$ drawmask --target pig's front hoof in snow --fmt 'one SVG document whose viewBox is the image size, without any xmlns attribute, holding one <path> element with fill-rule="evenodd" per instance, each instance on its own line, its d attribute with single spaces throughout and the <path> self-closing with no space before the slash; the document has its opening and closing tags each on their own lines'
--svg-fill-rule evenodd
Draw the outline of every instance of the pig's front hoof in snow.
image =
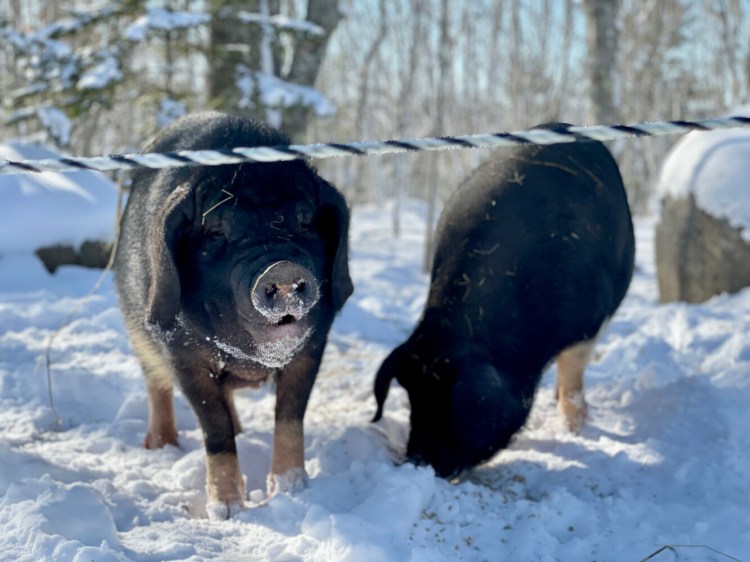
<svg viewBox="0 0 750 562">
<path fill-rule="evenodd" d="M 267 480 L 267 486 L 268 496 L 271 497 L 279 493 L 294 493 L 302 490 L 308 486 L 309 482 L 308 476 L 304 468 L 300 467 L 294 467 L 282 474 L 269 474 Z"/>
<path fill-rule="evenodd" d="M 207 491 L 208 497 L 206 508 L 208 518 L 214 521 L 226 520 L 233 517 L 246 508 L 244 501 L 245 495 L 245 482 L 243 477 L 241 485 L 229 490 L 229 486 L 221 489 L 215 486 L 209 486 Z"/>
<path fill-rule="evenodd" d="M 207 455 L 207 514 L 211 520 L 226 520 L 244 509 L 244 500 L 246 496 L 246 485 L 245 478 L 240 471 L 236 456 L 225 454 Z"/>
<path fill-rule="evenodd" d="M 229 519 L 233 517 L 245 509 L 244 501 L 240 500 L 235 502 L 231 502 L 209 501 L 206 506 L 206 511 L 209 519 L 213 521 L 221 521 Z"/>
</svg>

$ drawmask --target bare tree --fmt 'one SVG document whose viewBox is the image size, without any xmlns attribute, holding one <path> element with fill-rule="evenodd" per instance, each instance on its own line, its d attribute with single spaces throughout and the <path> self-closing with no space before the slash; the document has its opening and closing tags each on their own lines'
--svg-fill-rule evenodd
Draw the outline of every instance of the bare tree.
<svg viewBox="0 0 750 562">
<path fill-rule="evenodd" d="M 405 51 L 408 55 L 404 58 L 400 73 L 400 86 L 397 99 L 396 134 L 400 137 L 408 135 L 411 129 L 414 111 L 412 101 L 415 97 L 415 91 L 420 64 L 421 54 L 426 45 L 425 22 L 425 0 L 411 0 L 410 6 L 413 11 L 413 16 L 408 45 Z M 408 186 L 412 180 L 412 170 L 409 159 L 404 154 L 394 160 L 394 167 L 392 225 L 394 236 L 399 236 L 401 231 L 401 215 L 403 202 Z"/>
<path fill-rule="evenodd" d="M 377 31 L 365 52 L 363 63 L 359 70 L 359 97 L 357 101 L 354 130 L 357 138 L 366 139 L 370 137 L 370 128 L 372 121 L 369 117 L 371 89 L 370 82 L 374 63 L 381 46 L 386 38 L 388 25 L 386 6 L 386 0 L 379 0 L 377 5 L 378 21 L 376 27 Z M 365 169 L 368 163 L 365 159 L 359 159 L 351 162 L 351 168 L 356 170 L 357 179 L 355 184 L 353 201 L 358 202 L 366 199 L 367 186 L 363 179 L 366 174 Z"/>
<path fill-rule="evenodd" d="M 743 8 L 741 0 L 717 0 L 712 2 L 706 2 L 704 6 L 709 20 L 716 22 L 717 39 L 716 44 L 720 51 L 720 56 L 725 62 L 725 80 L 720 80 L 723 92 L 723 102 L 730 106 L 741 103 L 748 94 L 749 77 L 742 65 L 743 49 L 747 57 L 750 57 L 750 52 L 748 52 L 747 41 L 750 31 L 747 19 L 743 17 Z"/>
<path fill-rule="evenodd" d="M 680 0 L 662 0 L 645 2 L 638 0 L 622 0 L 617 24 L 620 29 L 618 72 L 621 78 L 621 90 L 618 100 L 619 120 L 638 121 L 684 117 L 687 107 L 679 101 L 686 100 L 693 81 L 686 78 L 688 60 L 682 61 L 679 56 L 687 47 L 685 33 L 687 22 L 687 14 L 684 2 Z M 631 140 L 618 144 L 616 153 L 627 189 L 631 205 L 636 212 L 646 211 L 650 202 L 652 191 L 661 163 L 672 140 L 663 138 Z"/>
<path fill-rule="evenodd" d="M 572 51 L 574 35 L 573 33 L 575 13 L 574 4 L 574 0 L 565 0 L 564 7 L 564 17 L 562 25 L 562 42 L 560 46 L 560 51 L 563 61 L 560 67 L 559 83 L 553 91 L 550 102 L 550 111 L 552 119 L 559 121 L 563 112 L 565 106 L 565 102 L 568 98 L 569 83 L 575 63 L 571 61 L 570 55 Z"/>
<path fill-rule="evenodd" d="M 619 115 L 616 106 L 615 97 L 618 45 L 617 16 L 620 0 L 584 0 L 583 4 L 586 14 L 588 47 L 589 51 L 589 76 L 591 92 L 591 117 L 594 123 L 618 123 Z"/>
<path fill-rule="evenodd" d="M 441 0 L 439 20 L 439 40 L 438 61 L 436 77 L 436 92 L 435 113 L 433 135 L 443 134 L 447 108 L 448 86 L 451 82 L 450 67 L 452 52 L 452 38 L 450 32 L 450 15 L 449 0 Z M 435 244 L 434 235 L 434 223 L 436 219 L 437 207 L 438 187 L 443 179 L 439 171 L 440 163 L 438 159 L 441 155 L 434 155 L 434 162 L 431 171 L 427 194 L 427 212 L 425 246 L 423 257 L 423 271 L 430 271 Z"/>
<path fill-rule="evenodd" d="M 321 35 L 309 34 L 304 34 L 296 38 L 292 63 L 286 79 L 293 83 L 309 87 L 314 87 L 324 59 L 328 42 L 332 34 L 342 17 L 338 7 L 338 0 L 308 0 L 307 21 L 320 27 L 323 31 Z M 294 138 L 299 138 L 305 133 L 310 113 L 310 107 L 300 104 L 289 107 L 284 113 L 282 123 L 283 129 Z"/>
</svg>

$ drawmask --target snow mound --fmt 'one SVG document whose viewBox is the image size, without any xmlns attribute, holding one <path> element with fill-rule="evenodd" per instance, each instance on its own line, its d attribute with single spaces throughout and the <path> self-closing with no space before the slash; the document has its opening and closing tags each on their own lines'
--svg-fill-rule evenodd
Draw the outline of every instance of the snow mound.
<svg viewBox="0 0 750 562">
<path fill-rule="evenodd" d="M 747 185 L 750 174 L 750 128 L 737 128 L 700 132 L 693 132 L 683 137 L 672 147 L 663 164 L 657 186 L 657 192 L 660 198 L 682 199 L 692 195 L 698 207 L 713 217 L 727 219 L 732 226 L 741 228 L 747 233 L 750 229 L 750 190 Z M 745 106 L 730 114 L 750 117 L 750 106 Z"/>
<path fill-rule="evenodd" d="M 71 245 L 77 247 L 85 240 L 113 240 L 117 194 L 114 184 L 103 175 L 95 172 L 81 171 L 65 173 L 47 172 L 31 174 L 0 175 L 0 257 L 11 254 L 32 252 L 38 248 L 58 244 Z M 25 143 L 0 144 L 0 158 L 12 160 L 59 158 L 59 155 L 44 147 Z"/>
<path fill-rule="evenodd" d="M 7 550 L 3 549 L 3 555 L 13 556 L 15 560 L 38 560 L 47 559 L 81 561 L 94 559 L 109 562 L 119 562 L 127 559 L 111 549 L 121 550 L 121 546 L 112 514 L 93 486 L 86 484 L 63 485 L 54 481 L 48 474 L 39 479 L 25 479 L 9 488 L 0 505 L 0 523 L 4 527 L 17 525 L 19 520 L 24 521 L 25 528 L 17 537 L 19 542 Z M 82 511 L 90 514 L 85 519 L 74 515 Z"/>
</svg>

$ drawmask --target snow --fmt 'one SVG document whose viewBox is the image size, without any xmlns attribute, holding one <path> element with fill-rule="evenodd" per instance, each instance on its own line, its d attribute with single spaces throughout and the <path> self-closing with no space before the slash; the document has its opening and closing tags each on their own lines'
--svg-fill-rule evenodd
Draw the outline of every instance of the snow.
<svg viewBox="0 0 750 562">
<path fill-rule="evenodd" d="M 35 63 L 41 62 L 45 58 L 64 60 L 72 56 L 73 52 L 70 46 L 66 42 L 50 39 L 50 36 L 55 30 L 42 29 L 35 32 L 28 32 L 18 31 L 8 27 L 0 29 L 0 34 L 14 47 L 22 53 L 32 57 Z"/>
<path fill-rule="evenodd" d="M 251 354 L 247 354 L 242 350 L 225 342 L 215 338 L 213 343 L 221 351 L 237 359 L 248 361 L 252 361 L 271 368 L 281 368 L 290 362 L 294 357 L 296 351 L 302 347 L 310 337 L 313 330 L 309 329 L 299 335 L 287 334 L 280 338 L 272 341 L 258 343 Z"/>
<path fill-rule="evenodd" d="M 34 174 L 0 175 L 0 261 L 20 253 L 29 254 L 38 248 L 58 244 L 68 244 L 77 247 L 85 240 L 113 240 L 117 193 L 114 184 L 101 174 L 87 171 L 65 173 L 45 172 Z M 37 145 L 21 143 L 0 144 L 0 158 L 12 160 L 60 158 L 55 152 Z M 20 272 L 9 272 L 15 276 Z M 0 285 L 5 286 L 1 277 Z"/>
<path fill-rule="evenodd" d="M 84 26 L 93 21 L 114 15 L 120 11 L 119 7 L 102 5 L 104 6 L 92 6 L 87 8 L 65 11 L 71 15 L 60 19 L 45 27 L 41 30 L 41 34 L 46 37 L 57 37 L 72 34 L 81 30 Z"/>
<path fill-rule="evenodd" d="M 266 15 L 263 13 L 254 13 L 241 10 L 238 14 L 238 18 L 241 22 L 262 25 L 270 25 L 281 31 L 286 31 L 299 32 L 316 36 L 325 36 L 325 29 L 320 26 L 309 21 L 290 18 L 282 15 Z"/>
<path fill-rule="evenodd" d="M 76 84 L 76 87 L 81 90 L 103 89 L 109 86 L 113 83 L 122 80 L 123 74 L 119 67 L 119 62 L 117 58 L 110 54 L 91 68 L 85 71 Z"/>
<path fill-rule="evenodd" d="M 157 116 L 157 128 L 160 130 L 165 129 L 170 123 L 187 114 L 187 109 L 184 103 L 170 99 L 163 99 L 160 104 L 160 107 Z"/>
<path fill-rule="evenodd" d="M 77 17 L 65 17 L 46 26 L 41 30 L 43 35 L 47 37 L 58 37 L 75 33 L 81 30 L 86 22 L 85 20 Z"/>
<path fill-rule="evenodd" d="M 146 15 L 140 17 L 126 29 L 125 36 L 129 41 L 139 42 L 147 39 L 151 30 L 166 31 L 185 29 L 205 24 L 210 21 L 210 14 L 200 11 L 177 11 L 167 10 L 163 8 L 152 8 L 148 10 Z"/>
<path fill-rule="evenodd" d="M 455 483 L 436 478 L 430 468 L 397 463 L 408 433 L 408 399 L 401 388 L 394 384 L 381 422 L 368 423 L 376 408 L 370 386 L 384 355 L 408 335 L 424 304 L 428 279 L 419 272 L 425 211 L 421 203 L 407 202 L 402 219 L 407 227 L 399 240 L 390 237 L 390 208 L 356 206 L 351 225 L 351 270 L 356 290 L 335 322 L 305 420 L 306 489 L 266 497 L 266 480 L 271 458 L 274 394 L 267 388 L 240 392 L 235 403 L 245 431 L 237 437 L 241 467 L 247 479 L 248 507 L 227 521 L 215 522 L 206 518 L 205 469 L 202 433 L 184 397 L 175 395 L 180 448 L 143 449 L 148 405 L 143 380 L 128 344 L 110 279 L 93 298 L 81 299 L 100 274 L 77 267 L 64 267 L 50 277 L 26 253 L 0 259 L 0 561 L 72 560 L 81 562 L 243 560 L 368 561 L 641 560 L 665 545 L 704 545 L 744 560 L 750 551 L 750 290 L 718 297 L 699 305 L 658 303 L 653 257 L 654 216 L 637 220 L 637 270 L 629 293 L 596 349 L 586 377 L 589 418 L 578 436 L 565 431 L 556 414 L 553 371 L 545 374 L 528 423 L 508 449 Z M 53 432 L 44 369 L 36 366 L 53 329 L 79 304 L 83 309 L 55 340 L 52 352 L 54 397 L 63 425 Z M 45 224 L 61 213 L 25 204 L 4 217 L 3 245 L 33 224 Z M 651 560 L 726 560 L 705 548 L 674 547 Z M 83 237 L 69 225 L 71 237 Z"/>
<path fill-rule="evenodd" d="M 736 128 L 690 133 L 679 140 L 670 151 L 664 161 L 657 186 L 657 192 L 663 198 L 681 199 L 693 195 L 697 206 L 713 217 L 727 219 L 732 226 L 743 229 L 743 238 L 750 243 L 750 193 L 747 188 L 750 175 L 750 128 Z M 731 113 L 738 116 L 750 116 L 750 106 L 745 106 Z"/>
<path fill-rule="evenodd" d="M 153 8 L 148 10 L 146 15 L 139 18 L 127 28 L 125 36 L 132 41 L 142 41 L 147 38 L 150 30 L 167 31 L 194 27 L 208 23 L 211 16 L 207 12 L 197 11 L 175 11 L 162 8 Z M 280 31 L 296 32 L 316 36 L 325 36 L 325 30 L 320 26 L 308 21 L 290 18 L 282 15 L 266 15 L 259 13 L 253 13 L 242 10 L 237 13 L 238 20 L 243 23 L 250 23 L 258 25 L 269 25 Z"/>
<path fill-rule="evenodd" d="M 72 127 L 71 121 L 63 111 L 53 106 L 39 106 L 36 110 L 37 115 L 44 128 L 49 132 L 50 136 L 56 140 L 62 146 L 66 146 L 69 144 Z"/>
<path fill-rule="evenodd" d="M 239 76 L 237 80 L 237 86 L 242 95 L 238 103 L 239 108 L 254 107 L 253 99 L 257 92 L 264 107 L 271 108 L 281 108 L 299 105 L 309 107 L 319 116 L 329 116 L 335 114 L 335 108 L 332 102 L 314 88 L 300 85 L 285 81 L 268 73 L 257 71 L 253 71 L 245 68 L 240 70 Z"/>
</svg>

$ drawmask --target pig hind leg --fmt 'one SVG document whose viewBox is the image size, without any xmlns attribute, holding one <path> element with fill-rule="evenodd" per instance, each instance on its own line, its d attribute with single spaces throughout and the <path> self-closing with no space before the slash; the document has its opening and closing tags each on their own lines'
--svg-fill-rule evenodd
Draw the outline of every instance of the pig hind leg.
<svg viewBox="0 0 750 562">
<path fill-rule="evenodd" d="M 572 433 L 579 431 L 586 416 L 587 408 L 584 397 L 583 384 L 584 371 L 590 359 L 596 340 L 596 338 L 578 343 L 565 349 L 556 358 L 557 372 L 557 392 L 558 408 L 563 420 Z"/>
<path fill-rule="evenodd" d="M 141 333 L 131 330 L 131 340 L 133 349 L 142 366 L 146 382 L 149 406 L 148 421 L 148 429 L 144 442 L 144 446 L 149 449 L 157 449 L 169 444 L 177 447 L 177 432 L 175 422 L 173 400 L 173 381 L 171 368 L 165 359 L 152 342 L 151 342 Z"/>
</svg>

